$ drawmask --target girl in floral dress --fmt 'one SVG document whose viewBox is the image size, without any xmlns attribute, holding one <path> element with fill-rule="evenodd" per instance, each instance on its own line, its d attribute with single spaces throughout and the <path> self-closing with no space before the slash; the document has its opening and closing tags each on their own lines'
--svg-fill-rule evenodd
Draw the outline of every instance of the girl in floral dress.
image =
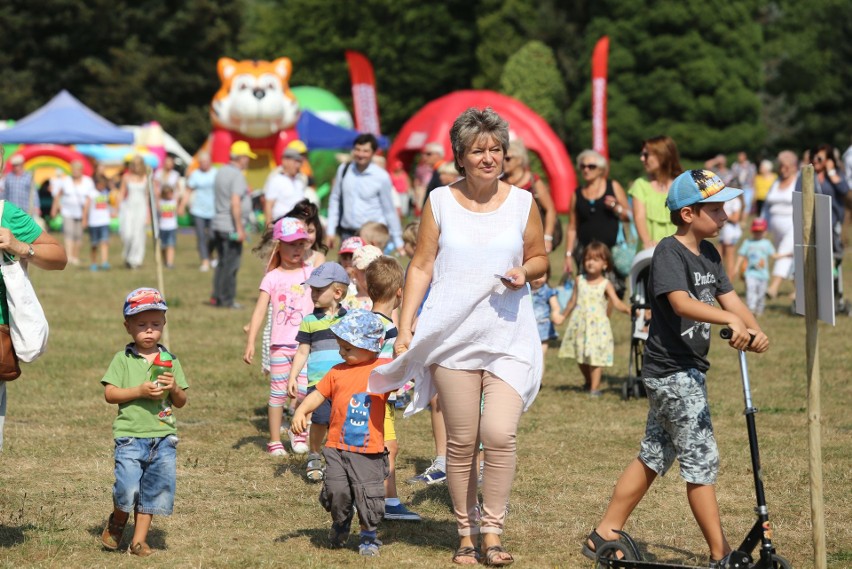
<svg viewBox="0 0 852 569">
<path fill-rule="evenodd" d="M 582 263 L 585 273 L 577 277 L 572 297 L 563 313 L 569 320 L 558 357 L 576 359 L 585 380 L 585 387 L 594 398 L 601 395 L 600 386 L 603 367 L 611 367 L 613 363 L 613 339 L 609 316 L 609 301 L 616 309 L 629 314 L 629 309 L 618 297 L 612 284 L 605 275 L 612 265 L 612 257 L 609 248 L 601 242 L 593 241 L 584 249 Z"/>
</svg>

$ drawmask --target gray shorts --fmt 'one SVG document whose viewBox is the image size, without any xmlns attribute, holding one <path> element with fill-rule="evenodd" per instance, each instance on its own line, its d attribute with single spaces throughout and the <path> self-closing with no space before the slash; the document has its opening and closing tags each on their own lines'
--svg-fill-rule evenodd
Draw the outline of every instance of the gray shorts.
<svg viewBox="0 0 852 569">
<path fill-rule="evenodd" d="M 663 378 L 643 378 L 649 402 L 649 408 L 645 436 L 641 443 L 639 458 L 645 465 L 660 475 L 664 475 L 677 457 L 680 464 L 680 474 L 690 484 L 711 485 L 716 482 L 719 466 L 719 454 L 712 426 L 706 391 L 706 375 L 696 369 L 688 369 Z"/>
</svg>

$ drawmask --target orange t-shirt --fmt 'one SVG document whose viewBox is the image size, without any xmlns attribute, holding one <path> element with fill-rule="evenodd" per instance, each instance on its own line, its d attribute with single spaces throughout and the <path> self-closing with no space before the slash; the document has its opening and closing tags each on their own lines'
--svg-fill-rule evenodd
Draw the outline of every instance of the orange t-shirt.
<svg viewBox="0 0 852 569">
<path fill-rule="evenodd" d="M 386 362 L 377 360 L 366 364 L 353 366 L 343 363 L 334 366 L 316 386 L 316 390 L 327 399 L 331 400 L 331 414 L 326 446 L 344 451 L 368 454 L 384 452 L 384 429 L 385 407 L 388 395 L 367 394 L 368 377 L 374 368 Z"/>
</svg>

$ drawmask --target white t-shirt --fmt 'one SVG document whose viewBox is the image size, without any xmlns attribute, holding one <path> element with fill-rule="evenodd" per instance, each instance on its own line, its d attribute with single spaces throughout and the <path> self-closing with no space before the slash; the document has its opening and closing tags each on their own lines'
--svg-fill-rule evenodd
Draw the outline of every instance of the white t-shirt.
<svg viewBox="0 0 852 569">
<path fill-rule="evenodd" d="M 109 200 L 109 191 L 105 189 L 102 193 L 93 187 L 86 197 L 90 199 L 88 221 L 89 227 L 99 227 L 108 226 L 111 220 L 111 216 Z"/>
<path fill-rule="evenodd" d="M 178 228 L 177 209 L 177 200 L 175 199 L 166 200 L 162 198 L 159 202 L 159 228 L 162 230 L 174 230 Z"/>
<path fill-rule="evenodd" d="M 305 188 L 304 183 L 298 176 L 294 179 L 287 176 L 279 170 L 275 170 L 268 176 L 263 190 L 264 196 L 267 201 L 273 201 L 271 221 L 279 218 L 290 212 L 298 202 L 305 198 Z"/>
<path fill-rule="evenodd" d="M 87 196 L 96 191 L 93 180 L 90 177 L 83 175 L 77 184 L 70 176 L 64 179 L 61 188 L 60 207 L 60 211 L 63 218 L 74 219 L 82 219 L 85 200 Z"/>
</svg>

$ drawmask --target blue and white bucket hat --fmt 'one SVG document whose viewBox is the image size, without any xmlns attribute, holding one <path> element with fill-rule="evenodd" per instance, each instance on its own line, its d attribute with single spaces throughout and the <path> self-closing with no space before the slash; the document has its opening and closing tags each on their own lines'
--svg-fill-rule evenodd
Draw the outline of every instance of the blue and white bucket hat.
<svg viewBox="0 0 852 569">
<path fill-rule="evenodd" d="M 355 309 L 348 312 L 339 321 L 332 325 L 330 329 L 336 336 L 358 348 L 364 349 L 376 353 L 380 352 L 384 340 L 385 332 L 383 323 L 378 315 L 369 311 L 361 309 Z"/>
</svg>

